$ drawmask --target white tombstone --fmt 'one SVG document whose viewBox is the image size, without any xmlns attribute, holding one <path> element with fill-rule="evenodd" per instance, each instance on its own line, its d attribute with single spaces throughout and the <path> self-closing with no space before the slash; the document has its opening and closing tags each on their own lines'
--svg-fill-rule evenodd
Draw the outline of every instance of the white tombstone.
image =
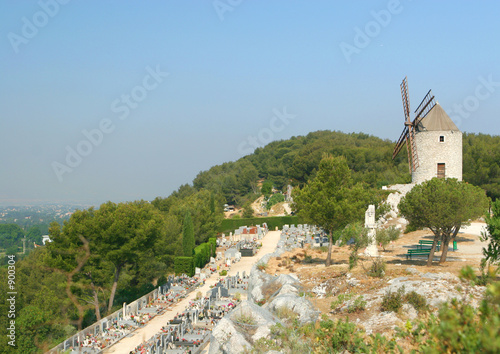
<svg viewBox="0 0 500 354">
<path fill-rule="evenodd" d="M 215 263 L 216 262 L 214 257 L 210 257 L 210 263 Z"/>
<path fill-rule="evenodd" d="M 198 275 L 199 276 L 201 272 L 201 269 L 199 267 L 195 267 L 195 275 Z"/>
<path fill-rule="evenodd" d="M 375 220 L 375 205 L 369 205 L 368 208 L 365 213 L 365 227 L 369 229 L 368 233 L 368 237 L 370 237 L 371 241 L 367 248 L 365 250 L 365 254 L 369 256 L 378 256 L 378 251 L 375 240 L 375 232 L 376 234 L 375 225 L 376 227 Z"/>
<path fill-rule="evenodd" d="M 373 228 L 375 225 L 375 205 L 369 205 L 368 208 L 365 213 L 365 227 L 369 228 Z"/>
</svg>

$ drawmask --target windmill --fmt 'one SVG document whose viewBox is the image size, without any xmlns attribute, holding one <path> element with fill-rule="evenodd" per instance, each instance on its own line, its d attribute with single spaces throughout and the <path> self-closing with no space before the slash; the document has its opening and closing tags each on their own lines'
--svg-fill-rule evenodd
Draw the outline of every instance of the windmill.
<svg viewBox="0 0 500 354">
<path fill-rule="evenodd" d="M 410 115 L 410 104 L 408 94 L 408 90 L 407 77 L 405 77 L 400 85 L 405 118 L 403 131 L 395 146 L 392 159 L 394 160 L 402 148 L 404 144 L 406 144 L 408 155 L 409 167 L 410 173 L 414 173 L 419 166 L 417 146 L 415 139 L 415 135 L 417 132 L 418 125 L 421 121 L 436 104 L 433 96 L 431 90 L 429 90 L 415 111 L 415 117 L 412 122 Z"/>
</svg>

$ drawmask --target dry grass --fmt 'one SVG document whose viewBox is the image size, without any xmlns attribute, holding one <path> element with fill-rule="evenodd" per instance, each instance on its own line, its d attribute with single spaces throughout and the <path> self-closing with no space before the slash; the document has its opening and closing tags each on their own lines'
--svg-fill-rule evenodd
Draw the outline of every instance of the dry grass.
<svg viewBox="0 0 500 354">
<path fill-rule="evenodd" d="M 332 257 L 334 264 L 326 268 L 324 264 L 328 253 L 313 249 L 298 249 L 282 254 L 280 259 L 271 259 L 268 263 L 266 272 L 270 274 L 288 274 L 293 272 L 298 275 L 303 287 L 304 292 L 311 292 L 314 287 L 320 284 L 326 284 L 326 297 L 320 299 L 315 297 L 311 298 L 313 305 L 324 314 L 331 318 L 343 319 L 347 316 L 350 321 L 365 320 L 380 312 L 379 308 L 371 307 L 362 312 L 349 314 L 332 314 L 330 307 L 331 303 L 337 294 L 350 292 L 367 295 L 374 294 L 386 286 L 388 279 L 399 277 L 418 278 L 407 271 L 407 268 L 412 267 L 423 273 L 431 272 L 433 273 L 448 272 L 458 276 L 461 268 L 467 265 L 478 268 L 482 254 L 477 251 L 478 236 L 463 234 L 458 235 L 459 251 L 455 252 L 448 252 L 449 261 L 440 265 L 435 261 L 431 267 L 426 266 L 427 258 L 423 257 L 407 261 L 405 255 L 410 245 L 416 245 L 420 239 L 432 239 L 430 231 L 416 231 L 404 235 L 386 247 L 387 251 L 383 252 L 380 246 L 379 253 L 387 264 L 384 278 L 375 278 L 367 275 L 367 271 L 373 261 L 370 257 L 360 256 L 360 264 L 349 272 L 348 267 L 348 260 L 350 251 L 349 247 L 334 247 L 332 251 Z M 359 281 L 359 286 L 351 287 L 347 284 L 346 276 L 348 272 Z M 306 255 L 313 257 L 313 263 L 307 264 L 303 262 Z M 266 294 L 272 295 L 277 289 L 271 288 L 272 282 L 266 290 Z M 381 327 L 376 329 L 376 332 L 386 332 L 390 329 Z M 474 245 L 475 247 L 466 248 Z"/>
</svg>

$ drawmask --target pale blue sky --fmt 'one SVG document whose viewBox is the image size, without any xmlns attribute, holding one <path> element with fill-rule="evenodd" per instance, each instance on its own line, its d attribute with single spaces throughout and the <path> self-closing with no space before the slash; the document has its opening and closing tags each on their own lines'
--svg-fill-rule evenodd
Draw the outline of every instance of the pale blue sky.
<svg viewBox="0 0 500 354">
<path fill-rule="evenodd" d="M 172 1 L 12 1 L 0 0 L 0 7 L 0 167 L 0 204 L 36 201 L 72 201 L 93 203 L 145 199 L 168 195 L 181 184 L 191 182 L 198 172 L 214 165 L 241 158 L 250 148 L 248 136 L 256 136 L 259 144 L 324 129 L 366 133 L 395 141 L 404 127 L 399 85 L 404 76 L 408 76 L 411 108 L 415 109 L 429 88 L 462 131 L 500 135 L 500 126 L 497 122 L 500 109 L 500 20 L 500 3 L 463 1 L 272 1 L 268 0 Z M 276 126 L 275 114 L 284 111 L 296 117 Z M 81 131 L 108 130 L 94 136 L 94 146 Z M 68 149 L 88 155 L 67 158 Z M 136 106 L 122 119 L 127 104 Z M 140 101 L 125 101 L 124 95 L 131 95 Z M 156 81 L 150 72 L 156 70 L 170 74 L 156 74 Z"/>
</svg>

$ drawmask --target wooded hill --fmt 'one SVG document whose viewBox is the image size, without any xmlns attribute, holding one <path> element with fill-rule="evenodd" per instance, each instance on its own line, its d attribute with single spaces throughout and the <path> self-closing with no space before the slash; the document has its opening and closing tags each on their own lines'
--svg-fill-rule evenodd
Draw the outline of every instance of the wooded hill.
<svg viewBox="0 0 500 354">
<path fill-rule="evenodd" d="M 220 193 L 228 202 L 243 206 L 250 196 L 258 194 L 257 179 L 273 180 L 276 189 L 283 189 L 288 184 L 303 185 L 315 172 L 323 153 L 329 153 L 333 156 L 344 156 L 347 160 L 355 182 L 362 181 L 373 187 L 399 183 L 407 183 L 411 182 L 406 153 L 402 153 L 392 162 L 392 154 L 395 143 L 362 133 L 345 133 L 334 131 L 316 131 L 305 136 L 293 137 L 291 139 L 273 142 L 262 148 L 256 149 L 254 153 L 235 161 L 215 166 L 206 171 L 200 172 L 193 182 L 194 189 L 205 189 Z M 492 199 L 500 198 L 500 136 L 463 133 L 463 176 L 465 181 L 484 188 Z"/>
<path fill-rule="evenodd" d="M 96 210 L 90 209 L 77 212 L 63 226 L 56 224 L 51 226 L 50 235 L 54 242 L 47 247 L 37 248 L 23 259 L 17 258 L 16 269 L 16 321 L 18 349 L 22 352 L 43 352 L 75 332 L 77 324 L 84 327 L 95 321 L 101 311 L 103 316 L 115 310 L 124 302 L 129 302 L 146 293 L 165 279 L 165 275 L 172 271 L 175 257 L 184 254 L 182 240 L 183 228 L 188 212 L 191 217 L 195 245 L 201 245 L 223 229 L 223 203 L 245 206 L 260 195 L 259 180 L 272 181 L 275 188 L 282 191 L 288 184 L 303 185 L 315 174 L 323 153 L 329 153 L 334 156 L 345 155 L 355 182 L 362 181 L 372 187 L 409 182 L 410 178 L 405 154 L 400 154 L 395 161 L 391 160 L 394 143 L 361 133 L 346 134 L 341 132 L 319 131 L 304 136 L 274 142 L 234 162 L 225 163 L 199 173 L 191 185 L 184 185 L 167 197 L 158 197 L 150 203 L 144 201 L 118 204 L 106 203 Z M 464 134 L 464 180 L 487 189 L 489 197 L 500 197 L 500 137 L 484 135 Z M 7 315 L 0 318 L 0 352 L 9 350 L 6 339 Z M 68 287 L 68 276 L 82 259 L 86 259 L 80 271 L 72 276 Z M 7 282 L 0 282 L 0 291 L 3 295 L 7 292 Z M 8 313 L 7 302 L 0 304 L 0 313 Z M 7 268 L 1 267 L 0 278 L 7 279 Z M 145 241 L 139 245 L 134 242 L 139 237 Z"/>
</svg>

